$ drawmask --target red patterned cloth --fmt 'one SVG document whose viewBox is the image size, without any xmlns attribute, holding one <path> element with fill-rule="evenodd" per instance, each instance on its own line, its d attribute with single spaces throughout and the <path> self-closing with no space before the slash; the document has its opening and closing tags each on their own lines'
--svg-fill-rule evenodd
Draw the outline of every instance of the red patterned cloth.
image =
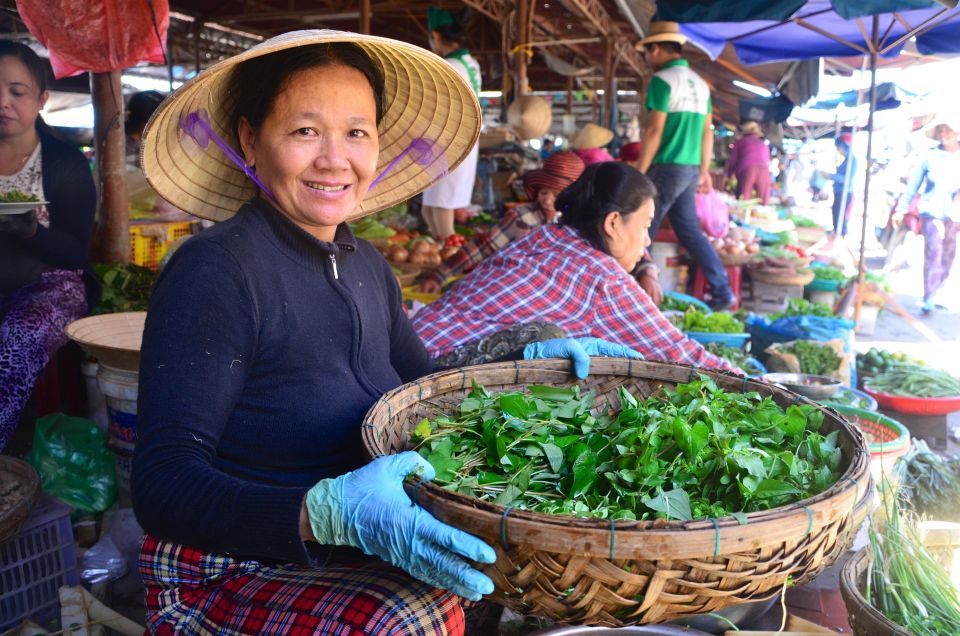
<svg viewBox="0 0 960 636">
<path fill-rule="evenodd" d="M 159 635 L 190 634 L 230 635 L 271 633 L 303 636 L 322 634 L 341 636 L 381 635 L 402 636 L 463 635 L 465 628 L 461 599 L 453 594 L 413 580 L 409 575 L 374 558 L 312 567 L 289 564 L 269 565 L 250 560 L 239 560 L 160 540 L 148 535 L 141 549 L 139 566 L 146 586 L 147 623 L 150 633 Z"/>
<path fill-rule="evenodd" d="M 560 225 L 545 225 L 490 257 L 436 301 L 417 312 L 411 322 L 431 356 L 436 358 L 461 346 L 515 325 L 539 321 L 553 324 L 563 329 L 568 337 L 596 337 L 631 347 L 650 360 L 676 362 L 699 367 L 737 371 L 724 360 L 706 352 L 700 344 L 688 338 L 667 320 L 635 280 L 612 257 L 593 248 L 573 229 Z"/>
</svg>

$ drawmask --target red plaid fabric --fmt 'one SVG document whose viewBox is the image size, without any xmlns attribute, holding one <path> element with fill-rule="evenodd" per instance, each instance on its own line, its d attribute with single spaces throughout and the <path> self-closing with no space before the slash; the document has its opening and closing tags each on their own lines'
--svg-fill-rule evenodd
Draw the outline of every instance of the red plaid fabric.
<svg viewBox="0 0 960 636">
<path fill-rule="evenodd" d="M 506 247 L 512 242 L 526 235 L 533 229 L 546 223 L 546 217 L 536 202 L 509 209 L 499 223 L 486 232 L 473 238 L 462 246 L 457 253 L 449 257 L 429 276 L 441 285 L 450 277 L 469 272 L 494 253 Z"/>
<path fill-rule="evenodd" d="M 165 636 L 179 633 L 195 635 L 287 634 L 297 636 L 320 634 L 339 636 L 381 635 L 464 635 L 464 616 L 459 597 L 414 580 L 407 574 L 376 559 L 334 564 L 319 568 L 288 564 L 267 565 L 254 561 L 242 561 L 146 536 L 140 555 L 140 568 L 146 587 L 147 622 L 150 633 Z"/>
<path fill-rule="evenodd" d="M 433 358 L 445 354 L 458 347 L 514 325 L 538 321 L 552 323 L 563 329 L 569 337 L 597 337 L 632 347 L 651 360 L 676 362 L 704 368 L 717 368 L 736 372 L 726 361 L 705 351 L 701 345 L 687 337 L 667 320 L 635 280 L 611 257 L 593 248 L 573 229 L 560 225 L 545 225 L 488 259 L 436 301 L 417 312 L 412 319 L 415 330 Z"/>
</svg>

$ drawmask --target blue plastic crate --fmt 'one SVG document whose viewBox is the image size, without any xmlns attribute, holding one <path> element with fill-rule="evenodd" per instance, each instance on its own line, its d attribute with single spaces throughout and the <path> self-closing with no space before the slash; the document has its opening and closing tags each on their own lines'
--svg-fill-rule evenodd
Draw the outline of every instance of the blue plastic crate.
<svg viewBox="0 0 960 636">
<path fill-rule="evenodd" d="M 0 633 L 14 627 L 28 618 L 42 624 L 59 617 L 60 607 L 58 590 L 62 585 L 79 585 L 79 571 L 70 515 L 71 507 L 50 496 L 43 495 L 16 536 L 0 544 Z"/>
<path fill-rule="evenodd" d="M 744 348 L 750 337 L 750 333 L 721 333 L 699 332 L 686 332 L 687 336 L 702 344 L 705 344 L 717 342 L 727 346 L 739 348 Z"/>
</svg>

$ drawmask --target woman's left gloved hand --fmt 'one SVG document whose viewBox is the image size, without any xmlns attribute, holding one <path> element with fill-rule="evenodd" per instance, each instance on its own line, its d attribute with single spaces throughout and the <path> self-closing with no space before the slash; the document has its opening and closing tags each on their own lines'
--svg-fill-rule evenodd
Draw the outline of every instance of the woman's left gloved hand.
<svg viewBox="0 0 960 636">
<path fill-rule="evenodd" d="M 37 217 L 34 209 L 28 212 L 20 214 L 0 215 L 0 232 L 5 232 L 13 235 L 19 238 L 28 238 L 34 235 L 37 229 Z"/>
<path fill-rule="evenodd" d="M 569 358 L 573 360 L 575 373 L 578 378 L 584 379 L 589 375 L 590 356 L 621 357 L 640 359 L 644 358 L 642 354 L 624 345 L 613 343 L 595 337 L 569 338 L 548 340 L 543 342 L 535 342 L 527 344 L 524 350 L 524 360 L 551 358 Z"/>
</svg>

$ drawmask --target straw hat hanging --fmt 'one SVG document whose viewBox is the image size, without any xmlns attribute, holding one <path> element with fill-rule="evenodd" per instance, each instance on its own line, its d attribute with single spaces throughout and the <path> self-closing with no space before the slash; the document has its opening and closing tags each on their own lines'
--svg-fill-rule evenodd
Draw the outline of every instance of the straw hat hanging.
<svg viewBox="0 0 960 636">
<path fill-rule="evenodd" d="M 529 95 L 520 98 L 511 103 L 507 111 L 507 121 L 520 139 L 534 139 L 544 136 L 549 130 L 552 123 L 552 109 L 550 104 L 541 97 Z"/>
<path fill-rule="evenodd" d="M 480 104 L 467 82 L 442 58 L 420 47 L 385 38 L 331 30 L 307 30 L 282 34 L 209 68 L 171 94 L 156 111 L 145 129 L 141 165 L 150 184 L 171 204 L 198 217 L 214 220 L 225 220 L 257 193 L 257 188 L 248 176 L 211 142 L 204 151 L 181 128 L 181 120 L 195 113 L 206 112 L 212 130 L 236 150 L 233 131 L 228 128 L 233 103 L 226 91 L 233 70 L 240 62 L 294 47 L 337 42 L 354 43 L 364 50 L 384 74 L 386 111 L 379 125 L 380 148 L 377 175 L 396 161 L 391 170 L 368 193 L 350 218 L 357 218 L 407 200 L 459 165 L 476 144 L 481 124 Z M 410 148 L 423 139 L 429 141 L 426 160 L 421 149 L 411 153 Z"/>
<path fill-rule="evenodd" d="M 576 136 L 573 142 L 573 148 L 578 150 L 603 147 L 612 141 L 614 137 L 614 133 L 608 129 L 593 123 L 587 123 Z"/>
</svg>

